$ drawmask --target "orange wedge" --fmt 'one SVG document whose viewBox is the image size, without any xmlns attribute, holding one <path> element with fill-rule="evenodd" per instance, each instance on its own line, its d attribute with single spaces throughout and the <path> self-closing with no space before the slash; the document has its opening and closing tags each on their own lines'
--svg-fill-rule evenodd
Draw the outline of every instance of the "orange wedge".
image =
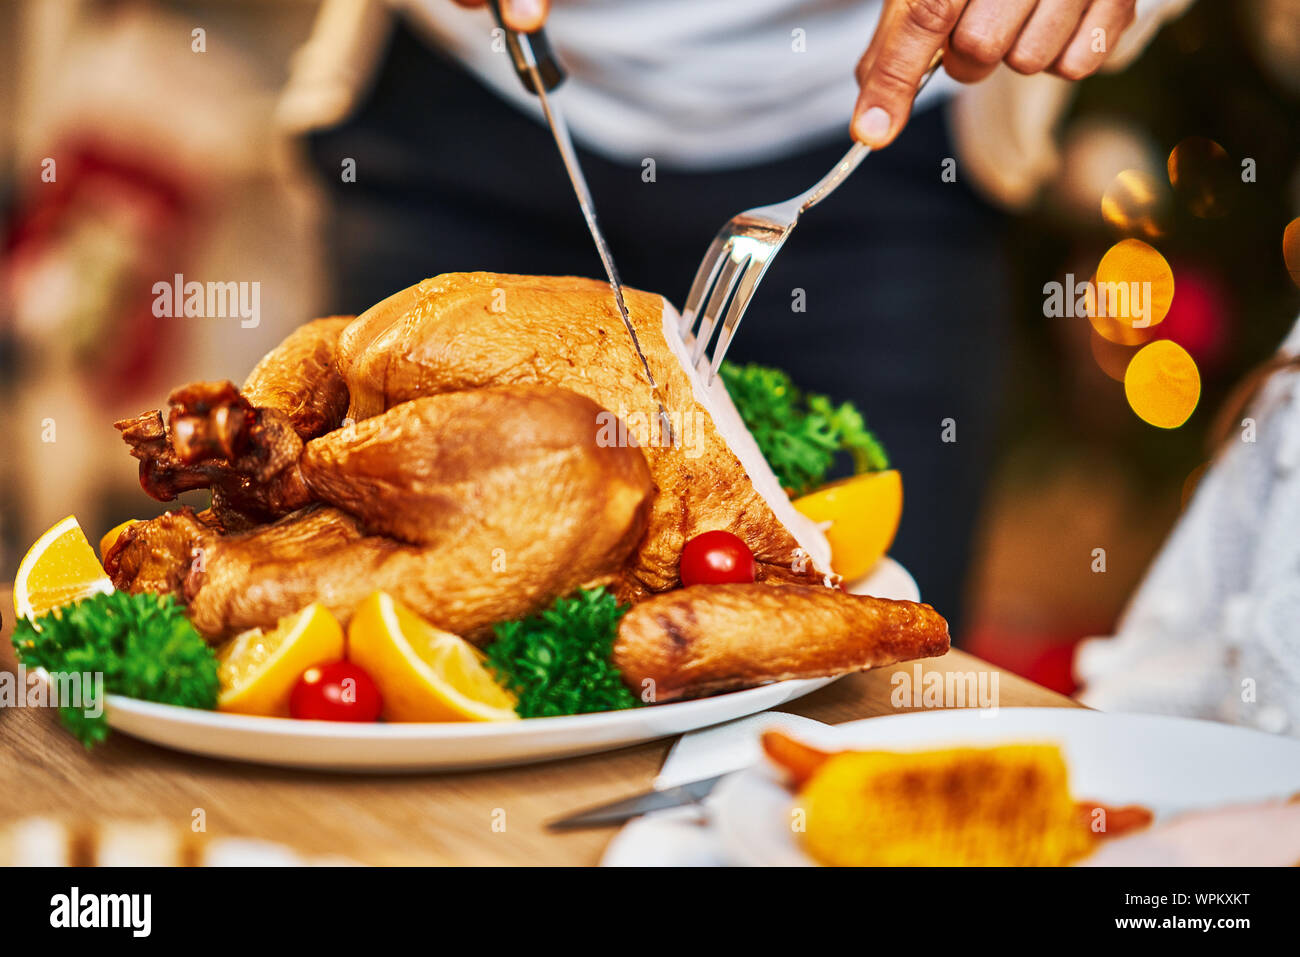
<svg viewBox="0 0 1300 957">
<path fill-rule="evenodd" d="M 46 531 L 30 548 L 19 565 L 14 584 L 14 606 L 16 616 L 35 618 L 53 609 L 99 593 L 113 592 L 113 586 L 75 517 L 68 516 Z"/>
<path fill-rule="evenodd" d="M 218 652 L 219 711 L 254 715 L 288 717 L 290 698 L 294 687 L 303 672 L 313 666 L 344 658 L 345 641 L 342 626 L 321 603 L 313 603 L 301 611 L 282 619 L 273 630 L 253 629 L 236 636 Z"/>
<path fill-rule="evenodd" d="M 383 718 L 398 722 L 489 721 L 517 720 L 514 698 L 495 681 L 480 652 L 464 639 L 431 625 L 384 593 L 376 591 L 357 607 L 348 629 L 348 658 L 371 674 L 383 697 Z"/>
<path fill-rule="evenodd" d="M 865 473 L 829 484 L 818 490 L 794 500 L 793 504 L 798 511 L 814 521 L 824 524 L 832 552 L 832 568 L 847 581 L 852 581 L 867 573 L 888 550 L 894 539 L 901 517 L 903 498 L 901 477 L 897 469 Z"/>
</svg>

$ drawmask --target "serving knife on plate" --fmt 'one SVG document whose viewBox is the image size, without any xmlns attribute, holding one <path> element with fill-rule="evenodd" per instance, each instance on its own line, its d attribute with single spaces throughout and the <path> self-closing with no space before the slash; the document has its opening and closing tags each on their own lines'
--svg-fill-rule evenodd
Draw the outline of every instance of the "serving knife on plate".
<svg viewBox="0 0 1300 957">
<path fill-rule="evenodd" d="M 621 283 L 610 248 L 598 223 L 594 203 L 571 138 L 567 123 L 559 106 L 549 95 L 562 83 L 566 75 L 551 49 L 543 28 L 526 34 L 507 28 L 501 13 L 500 0 L 488 0 L 493 16 L 504 35 L 505 43 L 516 73 L 526 90 L 536 95 L 561 157 L 606 274 L 621 319 L 629 335 L 656 402 L 663 436 L 670 445 L 676 445 L 675 435 L 667 412 L 659 395 L 659 389 L 630 319 Z"/>
<path fill-rule="evenodd" d="M 722 774 L 669 788 L 648 791 L 612 802 L 583 810 L 548 823 L 548 830 L 562 831 L 615 825 L 652 812 L 701 803 L 728 774 Z"/>
</svg>

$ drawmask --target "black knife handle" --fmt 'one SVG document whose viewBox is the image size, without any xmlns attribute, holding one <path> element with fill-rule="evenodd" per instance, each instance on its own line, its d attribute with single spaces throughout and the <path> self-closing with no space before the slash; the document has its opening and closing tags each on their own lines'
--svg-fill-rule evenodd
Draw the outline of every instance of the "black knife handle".
<svg viewBox="0 0 1300 957">
<path fill-rule="evenodd" d="M 511 57 L 515 70 L 527 91 L 537 94 L 529 66 L 529 59 L 526 51 L 530 51 L 544 89 L 548 92 L 556 88 L 565 78 L 565 74 L 549 45 L 544 30 L 540 28 L 533 33 L 519 33 L 506 27 L 500 10 L 500 0 L 489 0 L 489 5 L 495 20 L 503 31 L 508 51 Z"/>
</svg>

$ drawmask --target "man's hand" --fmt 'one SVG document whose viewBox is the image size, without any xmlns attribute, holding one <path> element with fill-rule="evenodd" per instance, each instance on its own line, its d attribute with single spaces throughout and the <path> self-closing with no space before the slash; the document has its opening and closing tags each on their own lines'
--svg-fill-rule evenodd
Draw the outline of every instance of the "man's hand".
<svg viewBox="0 0 1300 957">
<path fill-rule="evenodd" d="M 973 82 L 987 76 L 1001 61 L 1022 75 L 1046 71 L 1073 81 L 1095 73 L 1135 17 L 1135 0 L 886 0 L 880 23 L 855 72 L 861 89 L 851 127 L 854 138 L 877 149 L 893 141 L 905 126 L 919 82 L 938 50 L 944 49 L 944 70 L 960 82 Z"/>
<path fill-rule="evenodd" d="M 514 31 L 526 33 L 535 31 L 543 25 L 549 11 L 550 0 L 501 0 L 501 12 L 505 26 Z M 469 8 L 484 7 L 487 0 L 454 0 L 458 5 Z"/>
</svg>

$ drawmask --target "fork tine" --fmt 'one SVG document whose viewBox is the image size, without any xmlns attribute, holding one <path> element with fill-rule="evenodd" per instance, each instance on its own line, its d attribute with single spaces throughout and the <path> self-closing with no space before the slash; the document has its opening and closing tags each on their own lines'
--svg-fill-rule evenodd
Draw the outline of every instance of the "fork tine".
<svg viewBox="0 0 1300 957">
<path fill-rule="evenodd" d="M 810 189 L 784 202 L 747 210 L 730 219 L 713 239 L 693 280 L 679 323 L 679 332 L 683 341 L 694 328 L 695 336 L 691 359 L 693 368 L 697 367 L 718 327 L 725 306 L 726 312 L 709 365 L 708 383 L 712 382 L 731 345 L 740 322 L 771 261 L 795 227 L 802 213 L 824 200 L 855 170 L 870 150 L 861 144 L 855 143 L 842 159 Z M 917 88 L 918 93 L 935 73 L 942 59 L 942 52 L 935 56 Z"/>
<path fill-rule="evenodd" d="M 725 258 L 715 286 L 704 310 L 704 318 L 699 328 L 692 355 L 692 367 L 698 363 L 715 331 L 724 308 L 730 300 L 740 273 L 748 264 L 751 255 L 743 253 L 738 257 L 734 243 Z"/>
<path fill-rule="evenodd" d="M 711 290 L 715 279 L 723 264 L 723 252 L 730 235 L 729 224 L 722 228 L 711 242 L 691 285 L 683 310 L 680 323 L 680 331 L 683 337 L 692 330 L 699 318 L 706 294 Z"/>
<path fill-rule="evenodd" d="M 743 316 L 772 259 L 772 255 L 764 255 L 761 259 L 752 257 L 731 301 L 714 349 L 708 381 L 712 382 L 718 371 Z"/>
</svg>

